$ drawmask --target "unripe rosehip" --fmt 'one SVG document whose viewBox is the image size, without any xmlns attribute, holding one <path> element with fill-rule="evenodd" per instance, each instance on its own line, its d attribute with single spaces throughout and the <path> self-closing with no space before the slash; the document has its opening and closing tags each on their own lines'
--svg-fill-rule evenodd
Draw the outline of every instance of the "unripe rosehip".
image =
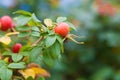
<svg viewBox="0 0 120 80">
<path fill-rule="evenodd" d="M 12 51 L 12 52 L 16 53 L 20 53 L 19 52 L 22 46 L 22 44 L 18 43 L 17 43 L 13 46 Z"/>
<path fill-rule="evenodd" d="M 9 16 L 5 16 L 1 17 L 1 21 L 0 19 L 1 25 L 1 29 L 2 31 L 6 31 L 12 27 L 12 18 Z"/>
<path fill-rule="evenodd" d="M 63 22 L 59 23 L 54 29 L 55 33 L 59 34 L 60 36 L 64 37 L 68 34 L 69 30 L 69 25 L 67 23 Z"/>
</svg>

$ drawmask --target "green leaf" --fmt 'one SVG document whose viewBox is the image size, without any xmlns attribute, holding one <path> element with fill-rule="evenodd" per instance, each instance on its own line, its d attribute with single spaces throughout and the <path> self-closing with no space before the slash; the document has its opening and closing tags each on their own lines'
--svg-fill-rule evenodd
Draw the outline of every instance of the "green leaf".
<svg viewBox="0 0 120 80">
<path fill-rule="evenodd" d="M 20 26 L 15 28 L 18 30 L 21 31 L 26 31 L 31 30 L 31 28 L 27 26 Z"/>
<path fill-rule="evenodd" d="M 56 39 L 56 36 L 47 36 L 45 40 L 46 47 L 50 47 L 51 46 L 55 43 Z"/>
<path fill-rule="evenodd" d="M 1 55 L 6 56 L 11 56 L 12 54 L 12 52 L 8 51 L 6 51 Z"/>
<path fill-rule="evenodd" d="M 31 19 L 31 17 L 29 17 L 21 15 L 21 16 L 16 17 L 15 19 L 16 21 L 18 26 L 22 26 L 27 24 Z"/>
<path fill-rule="evenodd" d="M 34 26 L 33 28 L 32 26 L 32 30 L 38 32 L 40 32 L 38 27 Z"/>
<path fill-rule="evenodd" d="M 54 36 L 55 34 L 55 32 L 53 31 L 48 31 L 49 35 L 48 33 L 49 36 Z"/>
<path fill-rule="evenodd" d="M 62 36 L 56 35 L 56 37 L 59 43 L 62 44 L 63 44 L 63 39 L 60 37 Z"/>
<path fill-rule="evenodd" d="M 23 57 L 22 55 L 18 54 L 12 54 L 12 59 L 15 63 L 16 62 L 20 61 Z"/>
<path fill-rule="evenodd" d="M 47 32 L 48 30 L 48 28 L 43 25 L 42 24 L 42 28 L 44 32 Z"/>
<path fill-rule="evenodd" d="M 4 66 L 6 66 L 6 62 L 4 60 L 0 60 L 0 68 Z"/>
<path fill-rule="evenodd" d="M 56 41 L 53 46 L 50 47 L 50 51 L 48 51 L 52 53 L 48 53 L 52 56 L 53 59 L 60 59 L 61 57 L 61 53 L 60 55 L 61 51 L 60 44 Z"/>
<path fill-rule="evenodd" d="M 52 67 L 54 66 L 55 62 L 54 58 L 53 60 L 50 53 L 48 49 L 47 49 L 44 51 L 43 58 L 42 57 L 43 61 L 47 66 Z"/>
<path fill-rule="evenodd" d="M 60 55 L 61 51 L 60 45 L 58 41 L 56 41 L 53 45 L 46 49 L 44 51 L 43 57 L 46 59 L 46 58 L 49 59 L 49 58 L 55 60 L 56 59 L 60 59 L 61 57 L 61 53 Z M 47 61 L 48 60 L 46 60 L 46 61 Z M 51 61 L 52 61 L 52 60 L 51 59 Z"/>
<path fill-rule="evenodd" d="M 21 52 L 18 54 L 25 56 L 29 56 L 29 52 L 25 51 L 27 52 L 23 51 L 25 52 Z"/>
<path fill-rule="evenodd" d="M 44 77 L 41 77 L 37 78 L 37 80 L 45 80 L 45 78 Z"/>
<path fill-rule="evenodd" d="M 58 35 L 56 35 L 56 37 L 61 46 L 62 54 L 64 52 L 64 48 L 63 39 Z"/>
<path fill-rule="evenodd" d="M 41 22 L 36 16 L 33 12 L 32 17 L 32 19 L 36 22 Z"/>
<path fill-rule="evenodd" d="M 35 31 L 32 31 L 31 35 L 37 37 L 41 36 L 40 35 L 40 33 Z"/>
<path fill-rule="evenodd" d="M 12 70 L 5 68 L 7 67 L 3 67 L 1 68 L 0 69 L 0 79 L 3 80 L 11 80 L 12 76 Z"/>
<path fill-rule="evenodd" d="M 20 32 L 22 33 L 18 34 L 18 37 L 26 37 L 30 35 L 30 33 L 28 32 Z"/>
<path fill-rule="evenodd" d="M 44 24 L 49 27 L 50 26 L 54 26 L 52 25 L 53 23 L 51 19 L 50 19 L 44 19 Z"/>
<path fill-rule="evenodd" d="M 34 80 L 31 76 L 26 79 L 28 80 Z"/>
<path fill-rule="evenodd" d="M 24 62 L 21 62 L 17 63 L 10 63 L 8 66 L 8 68 L 17 69 L 24 69 L 26 67 Z"/>
<path fill-rule="evenodd" d="M 56 21 L 58 23 L 66 21 L 68 19 L 65 17 L 58 17 Z"/>
<path fill-rule="evenodd" d="M 70 30 L 74 30 L 77 31 L 76 27 L 71 23 L 69 22 L 65 22 L 69 25 L 70 29 Z"/>
<path fill-rule="evenodd" d="M 32 17 L 30 18 L 32 18 L 29 22 L 28 24 L 31 26 L 35 26 L 42 27 L 41 21 L 37 18 L 35 14 L 32 14 Z"/>
<path fill-rule="evenodd" d="M 31 19 L 28 23 L 29 26 L 36 26 L 36 22 L 35 24 L 34 20 Z"/>
<path fill-rule="evenodd" d="M 30 16 L 33 15 L 29 12 L 23 10 L 19 10 L 12 13 L 15 14 L 21 14 L 26 16 Z"/>
<path fill-rule="evenodd" d="M 31 62 L 35 62 L 40 55 L 41 49 L 42 51 L 41 47 L 35 47 L 31 50 L 30 55 L 30 60 Z"/>
</svg>

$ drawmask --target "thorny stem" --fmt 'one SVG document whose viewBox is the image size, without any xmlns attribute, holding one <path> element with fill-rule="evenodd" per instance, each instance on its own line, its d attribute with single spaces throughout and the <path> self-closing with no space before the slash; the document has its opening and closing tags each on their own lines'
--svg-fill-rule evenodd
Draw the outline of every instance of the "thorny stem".
<svg viewBox="0 0 120 80">
<path fill-rule="evenodd" d="M 32 44 L 32 47 L 37 45 L 43 38 L 43 36 L 42 36 Z"/>
</svg>

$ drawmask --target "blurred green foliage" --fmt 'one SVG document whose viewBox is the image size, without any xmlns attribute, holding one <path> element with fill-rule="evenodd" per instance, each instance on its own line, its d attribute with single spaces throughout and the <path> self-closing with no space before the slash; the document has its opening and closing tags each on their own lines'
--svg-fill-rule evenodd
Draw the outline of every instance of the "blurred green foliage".
<svg viewBox="0 0 120 80">
<path fill-rule="evenodd" d="M 80 0 L 77 2 L 78 1 L 70 0 L 74 2 L 68 4 L 69 0 L 66 0 L 68 1 L 62 0 L 35 0 L 37 1 L 31 0 L 24 0 L 22 3 L 22 0 L 20 4 L 13 8 L 3 9 L 0 10 L 0 15 L 9 14 L 14 11 L 21 8 L 19 7 L 23 2 L 30 6 L 30 12 L 35 12 L 39 18 L 40 19 L 46 18 L 48 17 L 54 19 L 58 16 L 65 16 L 69 18 L 69 20 L 73 21 L 73 24 L 75 24 L 80 27 L 77 27 L 77 32 L 72 32 L 76 34 L 76 35 L 83 36 L 85 37 L 77 40 L 79 41 L 83 41 L 86 43 L 83 45 L 79 45 L 69 41 L 66 41 L 64 54 L 62 54 L 62 60 L 60 61 L 56 61 L 55 65 L 53 67 L 49 67 L 45 65 L 43 67 L 48 68 L 51 74 L 51 78 L 47 79 L 48 80 L 120 80 L 120 14 L 118 13 L 117 13 L 113 16 L 102 16 L 94 10 L 93 3 L 94 0 Z M 115 5 L 119 5 L 119 0 L 108 0 L 111 1 Z M 53 4 L 57 4 L 59 6 L 57 6 Z M 66 2 L 66 4 L 63 2 L 62 1 Z M 54 2 L 49 2 L 52 1 Z M 57 3 L 52 3 L 55 2 Z"/>
</svg>

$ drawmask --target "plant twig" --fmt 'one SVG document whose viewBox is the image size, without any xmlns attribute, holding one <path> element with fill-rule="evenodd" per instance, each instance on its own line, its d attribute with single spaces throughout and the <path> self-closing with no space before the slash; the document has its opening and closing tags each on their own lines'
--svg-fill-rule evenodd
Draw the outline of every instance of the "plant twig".
<svg viewBox="0 0 120 80">
<path fill-rule="evenodd" d="M 8 33 L 4 36 L 7 36 L 19 34 L 19 32 L 11 32 L 9 33 Z"/>
<path fill-rule="evenodd" d="M 32 44 L 32 47 L 37 45 L 43 38 L 43 36 L 42 36 Z"/>
<path fill-rule="evenodd" d="M 13 26 L 11 29 L 13 32 L 17 32 Z"/>
</svg>

